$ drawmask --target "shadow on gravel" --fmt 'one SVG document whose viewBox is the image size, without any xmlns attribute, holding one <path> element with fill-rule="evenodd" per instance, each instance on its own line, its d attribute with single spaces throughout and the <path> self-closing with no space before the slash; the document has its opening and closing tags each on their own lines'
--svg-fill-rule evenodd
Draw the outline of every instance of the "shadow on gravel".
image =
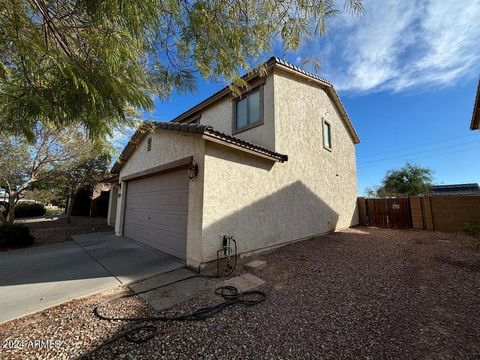
<svg viewBox="0 0 480 360">
<path fill-rule="evenodd" d="M 467 270 L 473 272 L 480 272 L 480 260 L 474 261 L 469 261 L 454 259 L 446 256 L 440 255 L 438 255 L 433 258 L 436 261 L 441 263 L 450 265 Z"/>
</svg>

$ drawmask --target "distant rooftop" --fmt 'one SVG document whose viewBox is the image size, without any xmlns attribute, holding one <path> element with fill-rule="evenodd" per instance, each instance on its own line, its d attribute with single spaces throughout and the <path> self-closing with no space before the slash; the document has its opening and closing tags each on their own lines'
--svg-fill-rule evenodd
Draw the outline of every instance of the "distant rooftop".
<svg viewBox="0 0 480 360">
<path fill-rule="evenodd" d="M 429 195 L 480 195 L 480 186 L 476 183 L 469 183 L 467 184 L 463 184 L 441 185 L 429 186 Z"/>
</svg>

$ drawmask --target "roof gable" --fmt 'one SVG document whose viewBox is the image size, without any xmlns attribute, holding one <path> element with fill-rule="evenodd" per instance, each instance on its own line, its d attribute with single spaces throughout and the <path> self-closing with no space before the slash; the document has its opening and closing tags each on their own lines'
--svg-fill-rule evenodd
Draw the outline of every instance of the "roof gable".
<svg viewBox="0 0 480 360">
<path fill-rule="evenodd" d="M 118 173 L 125 163 L 132 155 L 138 145 L 150 131 L 157 129 L 184 132 L 184 133 L 199 134 L 206 140 L 218 143 L 257 155 L 274 161 L 283 162 L 288 161 L 288 156 L 273 151 L 255 144 L 248 142 L 216 130 L 212 126 L 195 124 L 187 124 L 167 122 L 150 122 L 142 124 L 132 137 L 122 152 L 118 160 L 111 169 L 111 173 Z"/>
<path fill-rule="evenodd" d="M 265 63 L 267 70 L 279 68 L 294 75 L 314 82 L 323 88 L 331 99 L 338 110 L 348 130 L 351 137 L 356 145 L 360 142 L 359 138 L 347 113 L 340 99 L 331 82 L 296 66 L 281 59 L 276 57 L 272 57 Z M 173 119 L 171 122 L 183 122 L 187 120 L 198 113 L 219 100 L 232 93 L 230 86 L 226 86 L 201 102 Z M 246 81 L 250 81 L 260 76 L 256 70 L 254 70 L 241 77 Z"/>
<path fill-rule="evenodd" d="M 245 151 L 277 161 L 288 161 L 288 156 L 284 155 L 224 133 L 217 131 L 212 126 L 190 124 L 186 124 L 193 116 L 197 116 L 199 112 L 228 95 L 232 94 L 231 86 L 226 86 L 201 102 L 184 112 L 167 123 L 163 122 L 146 122 L 140 126 L 123 150 L 118 160 L 111 169 L 111 173 L 118 173 L 123 165 L 128 159 L 148 131 L 157 128 L 166 130 L 170 130 L 201 134 L 206 140 L 213 141 L 229 146 L 238 148 Z M 275 68 L 279 68 L 296 76 L 315 83 L 324 89 L 333 102 L 346 126 L 350 136 L 356 145 L 360 142 L 358 136 L 342 103 L 331 82 L 281 59 L 276 57 L 272 57 L 264 64 L 269 72 Z M 246 81 L 251 81 L 259 77 L 258 71 L 254 70 L 241 77 Z"/>
</svg>

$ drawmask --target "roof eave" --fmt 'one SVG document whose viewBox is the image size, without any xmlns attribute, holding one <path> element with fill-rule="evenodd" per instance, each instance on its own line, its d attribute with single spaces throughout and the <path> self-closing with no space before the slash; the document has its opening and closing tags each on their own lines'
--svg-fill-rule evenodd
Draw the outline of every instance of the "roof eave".
<svg viewBox="0 0 480 360">
<path fill-rule="evenodd" d="M 114 164 L 110 172 L 113 174 L 117 174 L 123 165 L 124 161 L 129 158 L 131 152 L 135 150 L 137 146 L 143 139 L 147 132 L 153 131 L 156 127 L 154 122 L 148 121 L 144 121 L 146 122 L 141 123 L 124 148 L 119 156 L 118 160 Z"/>
<path fill-rule="evenodd" d="M 473 110 L 472 118 L 470 128 L 472 130 L 476 130 L 480 129 L 480 79 L 479 79 L 474 107 Z"/>
<path fill-rule="evenodd" d="M 332 84 L 328 81 L 280 59 L 272 56 L 266 63 L 267 72 L 276 67 L 280 68 L 297 76 L 302 77 L 321 86 L 326 91 L 333 101 L 345 123 L 352 139 L 355 144 L 361 143 L 359 138 L 341 101 Z M 189 124 L 179 124 L 207 107 L 217 101 L 231 93 L 231 88 L 227 86 L 209 97 L 195 106 L 171 120 L 172 126 L 187 125 Z M 146 133 L 145 129 L 156 123 L 146 122 L 140 126 L 127 144 L 119 157 L 119 160 L 112 166 L 111 173 L 118 173 L 123 166 L 123 163 L 127 160 L 138 144 L 142 140 Z M 241 77 L 245 80 L 249 81 L 259 76 L 258 71 L 254 70 Z M 480 116 L 475 114 L 475 109 L 472 121 L 472 129 L 475 124 L 477 129 Z M 278 154 L 282 162 L 288 159 L 287 155 Z M 477 109 L 479 101 L 478 99 L 479 95 L 477 91 L 476 107 Z M 267 155 L 268 158 L 277 159 L 276 156 Z M 263 153 L 255 150 L 257 154 Z M 479 82 L 479 92 L 480 90 L 480 80 Z"/>
<path fill-rule="evenodd" d="M 215 142 L 249 153 L 271 160 L 279 162 L 284 162 L 288 160 L 288 155 L 280 154 L 252 143 L 247 142 L 229 135 L 220 133 L 214 130 L 211 126 L 205 125 L 195 125 L 169 122 L 165 123 L 150 123 L 140 126 L 122 152 L 118 160 L 113 166 L 111 170 L 111 174 L 118 174 L 125 163 L 129 158 L 143 139 L 147 133 L 153 129 L 176 131 L 180 131 L 189 134 L 196 134 L 207 140 Z"/>
<path fill-rule="evenodd" d="M 346 111 L 337 93 L 334 88 L 332 83 L 325 79 L 321 78 L 314 74 L 306 71 L 294 65 L 275 57 L 272 57 L 265 63 L 267 71 L 271 71 L 274 68 L 278 68 L 297 76 L 306 79 L 307 81 L 314 82 L 322 87 L 332 99 L 345 123 L 353 141 L 355 144 L 359 144 L 360 140 Z M 176 117 L 170 122 L 181 122 L 189 118 L 222 98 L 232 93 L 231 89 L 227 86 L 190 109 Z M 260 76 L 256 70 L 253 70 L 242 77 L 244 80 L 249 81 L 259 76 Z"/>
<path fill-rule="evenodd" d="M 480 128 L 480 105 L 479 103 L 474 111 L 470 127 L 471 130 L 479 130 Z M 479 100 L 478 102 L 480 102 Z"/>
<path fill-rule="evenodd" d="M 288 161 L 288 155 L 278 154 L 271 154 L 261 151 L 253 149 L 242 147 L 209 133 L 206 133 L 201 137 L 205 140 L 221 144 L 231 148 L 239 150 L 257 156 L 270 160 L 277 162 L 281 162 L 282 163 Z"/>
<path fill-rule="evenodd" d="M 476 117 L 472 120 L 471 129 L 472 130 L 479 130 L 480 128 L 480 110 L 478 111 L 477 112 Z"/>
</svg>

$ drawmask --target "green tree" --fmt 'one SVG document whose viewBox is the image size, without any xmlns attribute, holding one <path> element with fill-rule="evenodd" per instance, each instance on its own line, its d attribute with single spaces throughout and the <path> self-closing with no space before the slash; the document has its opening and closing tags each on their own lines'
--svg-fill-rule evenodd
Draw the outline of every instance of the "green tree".
<svg viewBox="0 0 480 360">
<path fill-rule="evenodd" d="M 13 223 L 14 219 L 14 206 L 26 190 L 31 189 L 33 184 L 53 177 L 58 173 L 58 169 L 67 168 L 71 164 L 93 156 L 92 154 L 104 154 L 108 148 L 108 144 L 100 141 L 94 142 L 90 141 L 86 133 L 80 128 L 70 127 L 59 130 L 49 127 L 42 127 L 38 126 L 33 129 L 34 141 L 30 141 L 23 136 L 13 136 L 0 133 L 0 148 L 2 152 L 0 159 L 0 187 L 5 190 L 9 205 L 6 217 L 0 211 L 0 223 L 5 222 Z"/>
<path fill-rule="evenodd" d="M 38 202 L 46 206 L 53 203 L 58 203 L 64 200 L 63 196 L 59 194 L 52 188 L 44 188 L 36 185 L 42 182 L 38 181 L 24 192 L 24 198 Z"/>
<path fill-rule="evenodd" d="M 376 188 L 370 188 L 366 189 L 366 197 L 381 197 L 417 196 L 423 194 L 428 190 L 428 186 L 432 184 L 433 171 L 429 168 L 425 168 L 409 163 L 399 169 L 393 170 L 388 170 L 380 186 Z"/>
<path fill-rule="evenodd" d="M 173 89 L 182 92 L 195 90 L 195 72 L 206 78 L 217 80 L 232 80 L 239 85 L 245 85 L 239 77 L 241 69 L 249 69 L 249 63 L 258 63 L 265 52 L 270 52 L 275 41 L 281 38 L 284 50 L 295 49 L 310 36 L 316 36 L 325 34 L 327 20 L 338 12 L 333 0 L 299 0 L 283 1 L 261 0 L 187 0 L 170 1 L 156 0 L 3 0 L 0 12 L 0 129 L 17 135 L 23 134 L 33 141 L 35 127 L 39 124 L 53 124 L 59 127 L 74 124 L 82 124 L 91 136 L 102 137 L 117 128 L 129 124 L 137 115 L 136 110 L 152 110 L 154 97 L 167 98 Z M 345 8 L 353 13 L 363 13 L 362 0 L 345 0 Z"/>
<path fill-rule="evenodd" d="M 108 148 L 104 148 L 100 153 L 98 149 L 92 147 L 92 151 L 87 152 L 81 156 L 70 161 L 60 164 L 52 173 L 50 184 L 52 189 L 55 189 L 57 193 L 64 194 L 66 201 L 66 213 L 68 221 L 70 221 L 74 200 L 75 192 L 82 186 L 88 185 L 93 186 L 104 179 L 109 167 L 111 163 L 111 155 Z"/>
</svg>

